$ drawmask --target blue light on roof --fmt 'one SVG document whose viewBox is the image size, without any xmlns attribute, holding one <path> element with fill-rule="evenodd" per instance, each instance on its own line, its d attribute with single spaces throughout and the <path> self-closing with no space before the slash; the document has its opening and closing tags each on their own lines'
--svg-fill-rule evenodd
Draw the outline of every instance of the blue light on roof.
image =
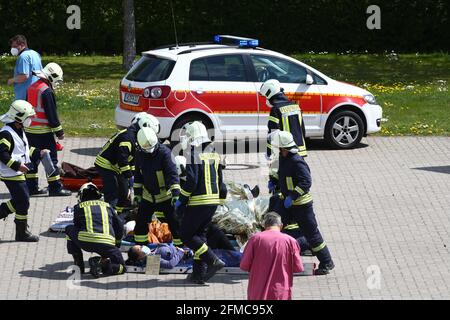
<svg viewBox="0 0 450 320">
<path fill-rule="evenodd" d="M 255 39 L 239 37 L 226 35 L 217 35 L 215 36 L 214 37 L 214 42 L 218 44 L 229 44 L 236 45 L 243 48 L 254 48 L 259 46 L 259 40 Z"/>
</svg>

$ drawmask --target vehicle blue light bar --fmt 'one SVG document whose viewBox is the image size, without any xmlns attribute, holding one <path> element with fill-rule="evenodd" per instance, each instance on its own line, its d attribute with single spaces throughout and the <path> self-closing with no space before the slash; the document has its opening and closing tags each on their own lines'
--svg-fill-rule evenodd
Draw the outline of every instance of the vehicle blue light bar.
<svg viewBox="0 0 450 320">
<path fill-rule="evenodd" d="M 230 44 L 245 48 L 254 48 L 259 46 L 259 40 L 255 39 L 225 35 L 217 35 L 215 36 L 214 37 L 214 42 L 218 44 Z"/>
</svg>

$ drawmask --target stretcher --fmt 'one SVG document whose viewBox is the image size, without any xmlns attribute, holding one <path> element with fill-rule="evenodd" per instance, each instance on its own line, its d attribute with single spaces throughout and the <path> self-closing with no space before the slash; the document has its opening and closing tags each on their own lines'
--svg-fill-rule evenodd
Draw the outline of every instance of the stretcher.
<svg viewBox="0 0 450 320">
<path fill-rule="evenodd" d="M 160 269 L 160 275 L 169 274 L 188 274 L 192 273 L 192 265 L 179 265 L 172 269 Z M 244 271 L 237 267 L 225 267 L 217 272 L 217 274 L 243 275 L 249 274 L 245 271 Z M 316 263 L 303 263 L 304 267 L 304 271 L 300 273 L 295 273 L 294 276 L 310 276 L 314 275 L 314 271 L 316 268 Z M 135 273 L 146 274 L 146 268 L 144 267 L 130 266 L 126 266 L 127 272 L 130 273 Z"/>
</svg>

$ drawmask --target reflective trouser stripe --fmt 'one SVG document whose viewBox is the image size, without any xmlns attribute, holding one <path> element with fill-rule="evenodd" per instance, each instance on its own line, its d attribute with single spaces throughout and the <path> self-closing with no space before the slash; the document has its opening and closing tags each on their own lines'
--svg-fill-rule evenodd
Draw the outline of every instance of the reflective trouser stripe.
<svg viewBox="0 0 450 320">
<path fill-rule="evenodd" d="M 135 233 L 134 238 L 136 243 L 148 242 L 148 235 L 136 235 Z"/>
<path fill-rule="evenodd" d="M 176 246 L 180 246 L 184 243 L 180 240 L 182 239 L 174 238 L 173 240 L 173 244 Z"/>
<path fill-rule="evenodd" d="M 312 248 L 313 253 L 314 252 L 317 252 L 325 248 L 326 247 L 326 243 L 324 241 L 323 243 L 319 245 L 316 247 Z"/>
<path fill-rule="evenodd" d="M 12 204 L 12 203 L 13 202 L 10 201 L 6 202 L 6 204 L 8 208 L 11 212 L 11 213 L 15 213 L 16 211 L 16 210 Z"/>
<path fill-rule="evenodd" d="M 164 212 L 156 211 L 154 213 L 157 218 L 165 218 L 165 216 Z"/>
<path fill-rule="evenodd" d="M 26 179 L 38 179 L 38 173 L 34 174 L 26 174 Z"/>
<path fill-rule="evenodd" d="M 200 256 L 208 251 L 208 247 L 205 242 L 201 247 L 201 248 L 197 250 L 194 254 L 194 260 L 199 260 L 201 259 Z"/>
<path fill-rule="evenodd" d="M 18 220 L 23 221 L 27 220 L 27 217 L 29 216 L 25 215 L 20 215 L 16 213 L 15 215 L 15 219 Z"/>
<path fill-rule="evenodd" d="M 49 182 L 55 182 L 60 180 L 60 175 L 56 175 L 58 176 L 48 177 L 47 180 Z"/>
</svg>

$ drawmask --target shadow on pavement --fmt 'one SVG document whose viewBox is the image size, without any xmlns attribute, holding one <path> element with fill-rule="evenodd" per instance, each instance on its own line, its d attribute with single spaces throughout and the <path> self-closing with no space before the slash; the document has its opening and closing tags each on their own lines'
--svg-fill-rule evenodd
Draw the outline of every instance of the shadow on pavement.
<svg viewBox="0 0 450 320">
<path fill-rule="evenodd" d="M 415 170 L 429 171 L 432 172 L 443 173 L 450 174 L 450 166 L 436 166 L 434 167 L 426 167 L 412 168 Z"/>
<path fill-rule="evenodd" d="M 145 275 L 141 275 L 143 279 L 135 280 L 111 282 L 111 280 L 116 279 L 120 280 L 122 276 L 117 276 L 107 277 L 110 281 L 106 283 L 100 281 L 103 279 L 96 280 L 88 273 L 89 267 L 85 261 L 85 265 L 87 273 L 81 276 L 81 282 L 78 284 L 82 287 L 87 287 L 95 289 L 108 290 L 114 290 L 126 288 L 144 288 L 148 289 L 160 287 L 201 287 L 201 286 L 191 283 L 185 279 L 172 279 L 168 280 L 158 279 L 144 279 Z M 22 276 L 25 277 L 52 280 L 68 280 L 71 274 L 67 269 L 74 264 L 70 261 L 51 264 L 48 264 L 36 270 L 25 270 L 18 273 Z M 217 275 L 208 282 L 211 283 L 234 284 L 249 277 L 246 275 L 227 275 Z"/>
<path fill-rule="evenodd" d="M 78 149 L 72 149 L 71 152 L 79 155 L 88 156 L 96 156 L 101 152 L 102 148 L 82 148 Z"/>
<path fill-rule="evenodd" d="M 40 235 L 40 236 L 50 238 L 65 238 L 66 234 L 63 232 L 53 232 L 49 230 L 48 231 L 42 232 Z"/>
<path fill-rule="evenodd" d="M 325 141 L 326 140 L 312 139 L 306 139 L 306 142 L 307 150 L 320 150 L 324 151 L 329 150 L 343 150 L 341 149 L 335 148 L 328 145 Z M 360 144 L 353 148 L 354 149 L 361 149 L 369 147 L 369 145 L 364 143 L 360 143 Z"/>
</svg>

